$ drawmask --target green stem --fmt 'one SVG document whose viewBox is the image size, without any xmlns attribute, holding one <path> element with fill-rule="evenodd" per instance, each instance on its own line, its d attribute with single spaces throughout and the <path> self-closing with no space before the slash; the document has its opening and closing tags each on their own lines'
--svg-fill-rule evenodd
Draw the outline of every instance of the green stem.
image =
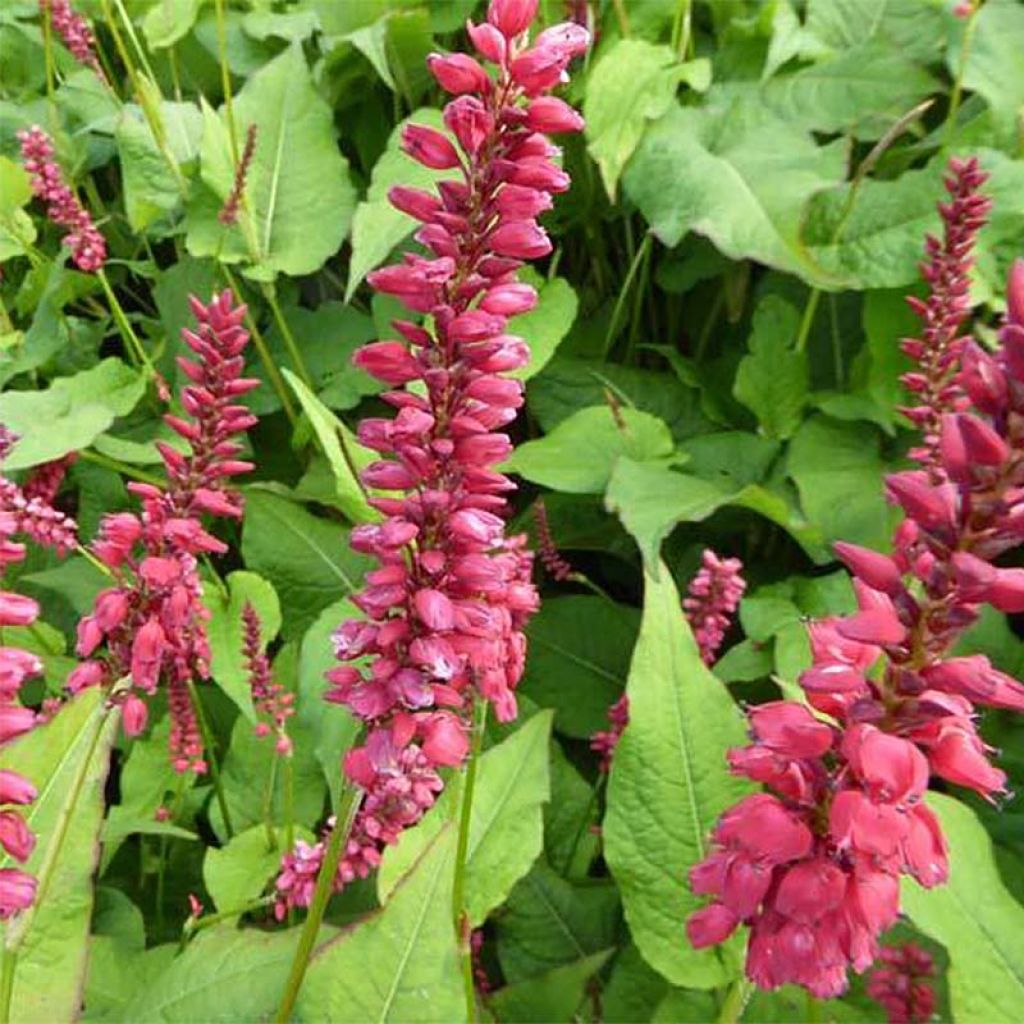
<svg viewBox="0 0 1024 1024">
<path fill-rule="evenodd" d="M 486 720 L 488 704 L 485 700 L 477 698 L 474 714 L 474 723 L 471 745 L 463 783 L 453 882 L 452 903 L 454 925 L 461 958 L 468 1021 L 473 1024 L 477 1017 L 476 997 L 473 973 L 470 937 L 470 924 L 465 908 L 465 879 L 468 855 L 473 803 L 480 752 Z"/>
<path fill-rule="evenodd" d="M 276 1024 L 288 1024 L 301 988 L 331 894 L 339 863 L 353 822 L 361 801 L 361 792 L 347 781 L 339 803 L 337 819 L 329 839 L 314 893 L 297 947 L 284 993 L 275 1020 Z"/>
<path fill-rule="evenodd" d="M 613 6 L 618 24 L 620 35 L 624 38 L 629 38 L 630 34 L 630 27 L 625 5 L 625 0 L 613 0 Z"/>
<path fill-rule="evenodd" d="M 633 281 L 652 244 L 652 236 L 648 233 L 634 255 L 618 295 L 605 337 L 602 355 L 602 361 L 606 361 L 609 355 L 618 323 Z"/>
<path fill-rule="evenodd" d="M 680 59 L 685 59 L 690 45 L 692 18 L 692 0 L 680 0 L 676 14 L 672 32 L 671 46 Z"/>
<path fill-rule="evenodd" d="M 158 486 L 164 486 L 165 482 L 160 478 L 123 462 L 89 449 L 83 449 L 78 452 L 78 457 L 86 461 L 103 467 L 136 480 Z"/>
<path fill-rule="evenodd" d="M 241 906 L 224 911 L 189 919 L 183 927 L 180 945 L 182 949 L 196 933 L 223 921 L 232 919 L 272 905 L 277 898 L 271 894 L 248 902 Z"/>
<path fill-rule="evenodd" d="M 230 74 L 227 58 L 227 43 L 224 10 L 224 0 L 215 0 L 218 58 L 221 74 L 222 90 L 225 107 L 225 112 L 229 136 L 229 142 L 233 166 L 237 169 L 239 162 L 239 153 L 233 113 L 233 101 Z"/>
<path fill-rule="evenodd" d="M 963 92 L 963 80 L 965 75 L 977 22 L 981 7 L 981 2 L 976 2 L 965 26 L 957 75 L 954 83 L 944 129 L 948 141 L 954 130 Z"/>
<path fill-rule="evenodd" d="M 156 372 L 140 340 L 136 334 L 112 288 L 103 268 L 99 268 L 96 272 L 96 276 L 100 282 L 106 297 L 119 332 L 136 365 L 145 368 L 150 376 L 155 376 Z"/>
<path fill-rule="evenodd" d="M 272 311 L 277 326 L 281 334 L 296 372 L 305 385 L 314 391 L 314 384 L 303 360 L 299 346 L 284 316 L 276 297 L 276 290 L 272 284 L 264 284 L 262 288 L 263 293 Z"/>
<path fill-rule="evenodd" d="M 713 331 L 719 320 L 726 303 L 725 287 L 720 286 L 716 294 L 704 323 L 695 348 L 694 355 L 695 362 L 700 363 L 703 359 Z"/>
<path fill-rule="evenodd" d="M 48 103 L 48 110 L 51 120 L 52 128 L 55 132 L 58 127 L 55 96 L 55 65 L 53 53 L 53 39 L 52 16 L 50 8 L 48 4 L 43 7 L 43 19 L 44 53 L 46 80 L 46 88 Z"/>
<path fill-rule="evenodd" d="M 265 340 L 250 312 L 247 311 L 245 321 L 255 347 L 269 379 L 282 404 L 284 411 L 293 426 L 297 420 L 296 412 L 292 402 L 290 390 L 270 352 Z M 221 269 L 236 298 L 240 300 L 242 296 L 237 282 L 227 265 L 221 264 Z"/>
<path fill-rule="evenodd" d="M 189 678 L 187 684 L 208 759 L 216 796 L 221 812 L 225 828 L 229 839 L 235 836 L 223 787 L 219 764 L 214 744 L 214 738 L 205 714 L 198 691 L 193 680 Z"/>
<path fill-rule="evenodd" d="M 718 1024 L 737 1024 L 742 1018 L 743 1013 L 754 991 L 754 985 L 745 977 L 740 977 L 729 989 L 718 1018 Z"/>
<path fill-rule="evenodd" d="M 799 329 L 795 345 L 795 352 L 802 353 L 805 349 L 821 296 L 821 290 L 814 286 L 809 294 Z"/>
<path fill-rule="evenodd" d="M 294 827 L 294 770 L 292 754 L 282 755 L 284 764 L 284 805 L 285 827 L 285 850 L 291 850 L 295 844 Z"/>
<path fill-rule="evenodd" d="M 278 759 L 275 755 L 272 759 L 268 776 L 267 787 L 264 799 L 264 823 L 268 846 L 270 850 L 278 850 L 278 841 L 274 826 L 273 813 L 274 792 L 276 783 Z"/>
<path fill-rule="evenodd" d="M 10 1009 L 17 959 L 17 952 L 8 950 L 5 942 L 0 951 L 0 1024 L 10 1024 Z"/>
</svg>

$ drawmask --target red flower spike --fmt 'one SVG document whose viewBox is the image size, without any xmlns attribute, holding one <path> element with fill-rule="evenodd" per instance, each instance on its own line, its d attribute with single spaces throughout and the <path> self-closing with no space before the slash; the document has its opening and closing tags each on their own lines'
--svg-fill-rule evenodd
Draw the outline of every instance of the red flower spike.
<svg viewBox="0 0 1024 1024">
<path fill-rule="evenodd" d="M 552 245 L 534 218 L 552 205 L 552 192 L 568 188 L 568 176 L 552 160 L 558 153 L 534 128 L 526 127 L 528 96 L 514 69 L 527 51 L 537 0 L 493 0 L 485 24 L 468 26 L 480 60 L 460 54 L 430 55 L 427 65 L 442 87 L 456 96 L 444 107 L 444 131 L 416 124 L 403 128 L 402 149 L 426 167 L 456 172 L 433 193 L 397 186 L 389 194 L 394 207 L 422 222 L 414 237 L 431 255 L 412 255 L 366 275 L 371 288 L 397 299 L 421 319 L 393 322 L 401 341 L 379 340 L 358 350 L 353 363 L 393 388 L 382 397 L 398 411 L 393 419 L 365 419 L 357 431 L 361 442 L 381 456 L 363 470 L 364 484 L 390 493 L 371 500 L 383 521 L 353 528 L 350 546 L 378 562 L 353 600 L 364 616 L 342 624 L 333 636 L 340 666 L 330 671 L 327 700 L 344 705 L 367 724 L 366 742 L 346 755 L 344 771 L 365 793 L 334 882 L 338 889 L 376 868 L 383 851 L 432 806 L 444 784 L 438 770 L 463 764 L 469 748 L 471 710 L 476 699 L 488 700 L 501 722 L 517 715 L 514 691 L 523 673 L 526 644 L 524 625 L 538 604 L 525 538 L 505 536 L 506 495 L 515 486 L 495 468 L 509 456 L 512 441 L 500 429 L 513 420 L 523 401 L 522 383 L 503 375 L 529 362 L 528 342 L 508 332 L 508 319 L 536 305 L 536 291 L 515 281 L 520 262 L 548 254 Z M 309 903 L 318 849 L 299 845 L 283 859 L 277 913 Z M 550 43 L 562 78 L 573 53 Z M 559 106 L 548 106 L 548 119 L 582 126 Z"/>
</svg>

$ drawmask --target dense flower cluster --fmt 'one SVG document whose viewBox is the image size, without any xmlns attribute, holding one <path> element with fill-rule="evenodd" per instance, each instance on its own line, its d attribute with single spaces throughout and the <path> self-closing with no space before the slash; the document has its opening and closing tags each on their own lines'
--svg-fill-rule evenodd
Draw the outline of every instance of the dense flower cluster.
<svg viewBox="0 0 1024 1024">
<path fill-rule="evenodd" d="M 268 657 L 262 648 L 261 633 L 261 622 L 258 614 L 250 603 L 246 602 L 243 611 L 243 657 L 246 665 L 254 707 L 260 720 L 255 729 L 257 736 L 264 737 L 273 733 L 276 738 L 276 751 L 283 756 L 292 753 L 292 742 L 286 731 L 287 720 L 295 714 L 294 695 L 273 679 Z"/>
<path fill-rule="evenodd" d="M 52 140 L 39 126 L 34 126 L 18 133 L 24 167 L 32 177 L 32 188 L 35 196 L 47 204 L 47 216 L 57 225 L 68 229 L 64 239 L 77 266 L 84 272 L 94 273 L 102 268 L 107 258 L 106 244 L 103 236 L 96 227 L 90 215 L 64 180 L 63 173 L 55 160 Z"/>
<path fill-rule="evenodd" d="M 746 582 L 742 576 L 742 562 L 737 558 L 722 558 L 709 548 L 702 553 L 702 565 L 688 585 L 688 593 L 682 602 L 683 612 L 693 632 L 702 660 L 710 667 L 714 662 L 746 587 Z M 595 733 L 591 739 L 591 748 L 601 756 L 600 770 L 606 772 L 610 770 L 615 748 L 629 720 L 628 696 L 624 694 L 608 709 L 609 729 Z"/>
<path fill-rule="evenodd" d="M 233 305 L 232 294 L 227 290 L 206 304 L 190 299 L 199 330 L 182 330 L 184 341 L 198 358 L 195 362 L 180 357 L 177 363 L 190 382 L 182 389 L 181 404 L 188 417 L 166 414 L 165 421 L 187 444 L 187 455 L 167 443 L 159 443 L 167 478 L 166 488 L 134 481 L 128 487 L 142 502 L 141 514 L 119 513 L 106 516 L 91 550 L 112 574 L 116 584 L 97 595 L 92 613 L 79 622 L 77 652 L 84 659 L 67 682 L 72 690 L 129 677 L 132 685 L 124 704 L 124 726 L 128 735 L 137 735 L 147 726 L 147 700 L 165 678 L 172 725 L 170 742 L 173 764 L 178 771 L 204 771 L 203 751 L 188 688 L 191 679 L 208 675 L 209 651 L 205 628 L 208 612 L 203 604 L 198 560 L 203 554 L 225 552 L 226 545 L 203 528 L 202 515 L 240 519 L 242 512 L 241 496 L 227 486 L 229 477 L 250 471 L 253 465 L 238 458 L 242 448 L 235 438 L 255 422 L 255 417 L 238 400 L 260 383 L 241 376 L 248 334 L 241 326 L 246 307 Z"/>
<path fill-rule="evenodd" d="M 511 482 L 493 468 L 511 453 L 511 441 L 499 429 L 513 420 L 522 401 L 522 384 L 503 375 L 528 363 L 527 342 L 506 332 L 509 318 L 535 307 L 536 290 L 515 280 L 522 262 L 549 254 L 552 242 L 534 218 L 552 207 L 552 194 L 567 190 L 570 179 L 554 160 L 558 153 L 543 133 L 581 130 L 583 120 L 566 103 L 544 93 L 565 80 L 567 65 L 589 45 L 586 31 L 570 23 L 548 28 L 531 43 L 526 33 L 537 11 L 537 0 L 492 0 L 486 22 L 467 27 L 479 55 L 494 65 L 493 78 L 477 60 L 465 54 L 430 55 L 429 68 L 443 88 L 456 96 L 444 109 L 445 132 L 412 123 L 403 130 L 403 150 L 429 168 L 460 171 L 460 177 L 440 182 L 436 193 L 398 186 L 389 192 L 392 205 L 423 223 L 415 237 L 432 255 L 407 254 L 402 263 L 375 271 L 367 278 L 376 291 L 397 297 L 423 321 L 395 320 L 394 328 L 406 341 L 376 341 L 357 352 L 354 363 L 392 388 L 381 397 L 399 411 L 394 419 L 366 419 L 358 428 L 361 444 L 385 456 L 362 472 L 366 487 L 398 494 L 371 501 L 384 520 L 352 530 L 352 547 L 378 560 L 364 591 L 352 599 L 366 617 L 345 622 L 333 636 L 338 659 L 347 663 L 331 671 L 329 700 L 342 704 L 368 724 L 366 742 L 346 755 L 345 772 L 365 793 L 336 877 L 339 887 L 379 864 L 382 849 L 423 816 L 443 787 L 438 768 L 461 765 L 469 749 L 468 724 L 476 697 L 489 701 L 502 722 L 516 717 L 515 690 L 526 658 L 523 625 L 538 603 L 524 538 L 505 538 L 503 512 Z M 278 882 L 290 903 L 303 903 L 302 891 L 289 886 L 287 871 Z"/>
<path fill-rule="evenodd" d="M 878 964 L 867 979 L 866 993 L 887 1011 L 888 1024 L 924 1024 L 931 1019 L 936 1004 L 935 993 L 930 980 L 936 974 L 933 959 L 926 950 L 913 943 L 906 943 L 900 946 L 884 947 L 879 953 Z"/>
<path fill-rule="evenodd" d="M 70 453 L 60 458 L 34 467 L 22 488 L 25 498 L 29 500 L 36 499 L 48 505 L 52 505 L 65 479 L 68 470 L 77 460 L 77 453 Z"/>
<path fill-rule="evenodd" d="M 714 830 L 714 851 L 690 873 L 694 892 L 714 896 L 714 902 L 691 917 L 687 932 L 696 947 L 721 942 L 743 921 L 751 926 L 746 973 L 762 988 L 797 982 L 819 996 L 835 996 L 845 990 L 849 966 L 863 972 L 879 955 L 878 937 L 899 915 L 899 875 L 911 874 L 926 888 L 943 883 L 948 876 L 947 849 L 938 819 L 923 801 L 930 774 L 992 798 L 1005 791 L 1005 774 L 990 763 L 975 724 L 975 705 L 1024 710 L 1024 686 L 994 668 L 983 655 L 950 657 L 951 646 L 987 603 L 1002 611 L 1024 611 L 1024 570 L 996 568 L 992 561 L 1024 536 L 1024 264 L 1018 261 L 1010 277 L 1007 317 L 995 355 L 949 330 L 945 339 L 958 355 L 953 363 L 930 342 L 919 350 L 924 375 L 937 365 L 942 386 L 919 391 L 937 404 L 933 460 L 927 467 L 892 474 L 886 481 L 888 495 L 905 513 L 889 556 L 843 542 L 835 549 L 852 573 L 859 609 L 854 615 L 817 621 L 809 625 L 813 664 L 800 678 L 810 706 L 784 701 L 751 710 L 752 746 L 730 752 L 731 769 L 773 790 L 749 797 L 725 813 Z M 968 252 L 983 204 L 965 196 L 942 212 L 947 221 L 945 246 L 928 243 L 933 267 L 952 251 Z M 926 308 L 959 310 L 959 273 L 926 275 L 934 290 L 951 289 L 954 295 L 933 296 Z M 971 163 L 956 163 L 953 177 L 969 175 L 975 188 L 982 180 Z"/>
<path fill-rule="evenodd" d="M 55 510 L 39 495 L 28 497 L 17 484 L 0 474 L 0 574 L 9 565 L 25 559 L 25 546 L 13 539 L 20 533 L 34 542 L 63 554 L 77 543 L 75 523 Z M 18 697 L 23 682 L 42 673 L 42 663 L 36 656 L 15 646 L 1 645 L 0 650 L 0 747 L 31 730 L 38 721 L 35 712 L 19 704 Z M 0 846 L 14 861 L 25 862 L 34 850 L 35 837 L 17 808 L 31 803 L 36 797 L 36 788 L 15 771 L 0 771 Z M 0 921 L 31 905 L 35 894 L 35 878 L 16 868 L 0 868 Z M 0 589 L 0 628 L 32 625 L 40 614 L 37 602 L 26 596 Z M 14 434 L 0 424 L 0 464 L 5 459 L 18 439 Z"/>
<path fill-rule="evenodd" d="M 69 0 L 39 0 L 40 10 L 44 17 L 48 15 L 51 27 L 59 35 L 70 52 L 78 62 L 92 69 L 105 82 L 106 76 L 97 57 L 95 37 L 86 19 L 75 12 Z"/>
<path fill-rule="evenodd" d="M 218 214 L 218 221 L 225 226 L 233 225 L 237 222 L 240 207 L 246 185 L 248 173 L 255 153 L 257 126 L 253 123 L 248 126 L 245 144 L 236 168 L 232 188 Z"/>
</svg>

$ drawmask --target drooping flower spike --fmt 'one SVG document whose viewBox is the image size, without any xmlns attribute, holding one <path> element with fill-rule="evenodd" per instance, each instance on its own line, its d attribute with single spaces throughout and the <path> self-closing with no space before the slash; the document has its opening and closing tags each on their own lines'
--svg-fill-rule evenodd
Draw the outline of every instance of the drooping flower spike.
<svg viewBox="0 0 1024 1024">
<path fill-rule="evenodd" d="M 47 204 L 47 215 L 54 224 L 67 229 L 64 240 L 76 265 L 84 272 L 94 273 L 103 267 L 107 258 L 105 239 L 96 227 L 91 216 L 65 181 L 63 173 L 55 160 L 52 140 L 39 126 L 35 125 L 26 130 L 18 132 L 24 167 L 31 176 L 32 188 L 35 196 Z"/>
<path fill-rule="evenodd" d="M 367 280 L 379 292 L 397 297 L 416 317 L 393 324 L 401 340 L 379 340 L 358 351 L 353 362 L 391 387 L 382 397 L 397 410 L 396 417 L 364 419 L 357 432 L 361 443 L 382 456 L 362 473 L 366 486 L 396 495 L 371 501 L 383 520 L 352 530 L 351 546 L 379 562 L 354 600 L 364 617 L 344 623 L 333 636 L 341 666 L 331 671 L 328 699 L 344 705 L 368 725 L 366 741 L 346 756 L 344 771 L 365 793 L 338 871 L 338 887 L 378 865 L 382 851 L 433 804 L 443 785 L 439 769 L 461 765 L 469 748 L 469 725 L 475 699 L 487 700 L 502 722 L 516 717 L 515 689 L 523 671 L 526 641 L 522 628 L 537 604 L 525 538 L 506 538 L 503 515 L 512 483 L 494 468 L 511 453 L 511 441 L 500 429 L 513 420 L 523 400 L 521 382 L 504 375 L 529 361 L 528 342 L 507 332 L 509 318 L 534 308 L 537 292 L 515 278 L 523 262 L 548 255 L 552 244 L 537 219 L 570 184 L 545 133 L 579 131 L 583 121 L 565 102 L 545 94 L 565 80 L 567 66 L 588 46 L 588 33 L 573 23 L 552 27 L 529 40 L 537 0 L 492 0 L 485 23 L 467 26 L 480 60 L 465 54 L 430 55 L 429 70 L 453 99 L 444 109 L 445 132 L 414 124 L 404 128 L 403 150 L 426 167 L 456 172 L 433 192 L 398 186 L 388 194 L 393 205 L 422 223 L 415 237 L 430 255 L 406 254 L 401 263 L 371 272 Z M 311 853 L 287 857 L 278 886 L 283 905 L 304 905 L 309 892 L 298 865 L 311 863 Z"/>
<path fill-rule="evenodd" d="M 187 443 L 187 454 L 164 442 L 158 443 L 167 479 L 165 487 L 133 481 L 128 488 L 142 502 L 141 514 L 125 512 L 106 516 L 91 550 L 110 570 L 116 584 L 97 595 L 92 612 L 79 622 L 77 652 L 84 659 L 67 682 L 72 691 L 129 677 L 133 686 L 124 699 L 124 727 L 130 736 L 144 731 L 148 718 L 148 700 L 165 680 L 172 727 L 169 741 L 175 770 L 205 772 L 202 744 L 189 691 L 190 680 L 207 678 L 210 654 L 205 627 L 209 614 L 202 600 L 198 561 L 202 555 L 223 553 L 227 546 L 204 528 L 203 516 L 241 518 L 242 497 L 229 486 L 230 477 L 250 471 L 253 465 L 238 458 L 242 449 L 236 438 L 257 420 L 238 400 L 260 383 L 242 376 L 248 334 L 241 325 L 246 311 L 226 290 L 206 305 L 191 297 L 190 302 L 199 327 L 181 334 L 197 359 L 178 358 L 178 365 L 190 382 L 182 390 L 181 403 L 186 416 L 165 415 L 165 423 Z"/>
<path fill-rule="evenodd" d="M 710 549 L 704 549 L 701 568 L 690 581 L 687 595 L 682 602 L 683 612 L 692 631 L 704 663 L 711 666 L 714 662 L 746 587 L 742 574 L 743 564 L 738 558 L 722 558 Z M 623 694 L 608 710 L 609 729 L 595 733 L 591 738 L 590 747 L 601 756 L 600 770 L 606 772 L 610 770 L 615 748 L 629 720 L 629 703 L 627 694 Z"/>
<path fill-rule="evenodd" d="M 240 208 L 246 187 L 248 174 L 255 152 L 257 132 L 257 125 L 253 123 L 247 127 L 245 144 L 235 171 L 235 175 L 231 191 L 218 213 L 218 221 L 225 226 L 233 225 L 237 222 Z"/>
<path fill-rule="evenodd" d="M 991 763 L 975 723 L 975 704 L 1024 711 L 1024 685 L 995 669 L 983 655 L 952 657 L 949 651 L 987 603 L 1002 611 L 1024 610 L 1024 570 L 997 568 L 992 560 L 1024 539 L 1024 399 L 1024 263 L 1017 261 L 1010 276 L 1006 319 L 997 353 L 990 354 L 960 334 L 967 267 L 926 277 L 934 290 L 953 289 L 947 297 L 933 295 L 921 308 L 952 310 L 921 351 L 939 371 L 917 394 L 932 404 L 914 420 L 936 431 L 918 457 L 928 468 L 889 475 L 886 492 L 905 511 L 890 556 L 842 542 L 835 551 L 853 574 L 858 612 L 809 624 L 813 664 L 800 678 L 809 705 L 778 701 L 750 712 L 753 745 L 729 752 L 731 769 L 772 790 L 748 798 L 724 814 L 713 833 L 713 853 L 690 872 L 693 891 L 715 898 L 687 922 L 690 940 L 698 948 L 723 941 L 742 922 L 751 926 L 746 974 L 763 989 L 794 982 L 825 998 L 845 991 L 849 967 L 864 972 L 879 955 L 879 936 L 899 914 L 899 876 L 910 873 L 925 888 L 945 883 L 950 867 L 939 820 L 923 800 L 931 774 L 992 799 L 1005 791 L 1006 775 Z M 972 230 L 958 235 L 957 251 L 968 254 L 985 203 L 964 199 Z M 953 180 L 981 182 L 972 161 L 952 164 Z"/>
<path fill-rule="evenodd" d="M 51 26 L 77 61 L 93 70 L 104 83 L 107 79 L 97 55 L 95 37 L 86 19 L 74 11 L 70 0 L 39 0 L 40 12 L 44 18 L 48 17 Z"/>
</svg>

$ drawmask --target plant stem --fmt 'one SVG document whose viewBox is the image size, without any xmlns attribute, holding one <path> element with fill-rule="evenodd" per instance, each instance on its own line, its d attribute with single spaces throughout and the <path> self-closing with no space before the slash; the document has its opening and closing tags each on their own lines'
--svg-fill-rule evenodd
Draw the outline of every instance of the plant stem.
<svg viewBox="0 0 1024 1024">
<path fill-rule="evenodd" d="M 692 0 L 680 0 L 672 30 L 671 46 L 680 59 L 685 59 L 690 45 L 691 37 L 692 13 Z"/>
<path fill-rule="evenodd" d="M 963 82 L 970 54 L 973 38 L 982 4 L 980 0 L 974 4 L 965 26 L 957 75 L 952 89 L 949 108 L 946 119 L 944 130 L 948 142 L 955 128 L 955 124 L 962 97 Z"/>
<path fill-rule="evenodd" d="M 602 361 L 607 361 L 614 339 L 615 331 L 618 325 L 626 299 L 633 281 L 652 244 L 652 236 L 648 233 L 634 255 L 618 295 L 612 314 L 606 334 L 602 354 Z"/>
<path fill-rule="evenodd" d="M 272 311 L 275 321 L 281 334 L 296 372 L 310 390 L 315 390 L 312 379 L 304 363 L 299 346 L 284 316 L 276 297 L 276 290 L 272 284 L 264 284 L 261 289 Z"/>
<path fill-rule="evenodd" d="M 100 282 L 105 294 L 119 332 L 136 365 L 143 367 L 147 370 L 150 376 L 155 376 L 156 372 L 141 342 L 131 325 L 112 288 L 103 268 L 99 268 L 96 272 L 96 276 Z"/>
<path fill-rule="evenodd" d="M 158 477 L 125 463 L 89 449 L 83 449 L 78 452 L 78 457 L 82 459 L 139 481 L 152 484 L 156 486 L 161 486 L 165 483 Z"/>
<path fill-rule="evenodd" d="M 474 723 L 471 745 L 463 782 L 453 882 L 452 903 L 454 925 L 461 958 L 468 1021 L 473 1024 L 477 1017 L 476 997 L 473 973 L 470 939 L 470 924 L 465 908 L 465 878 L 468 855 L 472 816 L 472 809 L 480 752 L 486 720 L 488 704 L 486 700 L 477 698 L 474 710 Z"/>
<path fill-rule="evenodd" d="M 361 801 L 361 791 L 347 780 L 339 803 L 337 819 L 327 844 L 316 887 L 299 940 L 284 993 L 275 1020 L 276 1024 L 288 1024 L 304 979 L 331 893 L 343 850 Z"/>
<path fill-rule="evenodd" d="M 190 678 L 187 685 L 201 733 L 209 762 L 215 793 L 229 839 L 234 837 L 234 832 L 223 788 L 219 764 L 214 744 L 214 738 L 208 722 L 194 681 Z"/>
<path fill-rule="evenodd" d="M 728 992 L 718 1018 L 718 1024 L 737 1024 L 741 1019 L 747 1004 L 753 994 L 754 988 L 753 984 L 744 976 L 738 979 L 733 983 Z"/>
<path fill-rule="evenodd" d="M 218 58 L 220 67 L 222 88 L 232 161 L 234 168 L 238 167 L 239 159 L 238 142 L 235 130 L 235 123 L 233 113 L 233 101 L 230 77 L 230 72 L 227 59 L 227 46 L 224 7 L 224 0 L 215 0 Z"/>
<path fill-rule="evenodd" d="M 294 832 L 294 770 L 292 754 L 282 755 L 284 763 L 284 806 L 285 828 L 285 850 L 292 850 L 295 841 Z"/>
<path fill-rule="evenodd" d="M 190 925 L 187 921 L 184 927 L 180 945 L 182 949 L 192 937 L 201 930 L 227 920 L 273 905 L 275 898 L 272 894 L 252 900 L 241 906 L 203 916 L 192 920 Z"/>
<path fill-rule="evenodd" d="M 55 96 L 55 70 L 53 52 L 53 38 L 52 15 L 50 7 L 47 3 L 43 8 L 43 19 L 44 53 L 46 80 L 46 88 L 48 103 L 48 110 L 51 120 L 52 128 L 56 131 L 58 124 Z"/>
<path fill-rule="evenodd" d="M 813 287 L 808 297 L 799 329 L 795 345 L 795 352 L 800 353 L 804 352 L 822 293 L 819 288 Z"/>
<path fill-rule="evenodd" d="M 247 311 L 245 321 L 258 354 L 274 389 L 280 399 L 284 410 L 290 422 L 294 425 L 297 419 L 289 389 L 280 371 L 271 354 L 264 338 L 250 312 Z M 230 287 L 238 299 L 242 297 L 238 284 L 229 268 L 221 263 L 221 269 Z"/>
<path fill-rule="evenodd" d="M 268 846 L 269 850 L 277 850 L 279 846 L 273 820 L 273 806 L 278 764 L 278 759 L 276 754 L 272 759 L 268 776 L 267 788 L 264 800 L 264 823 Z"/>
<path fill-rule="evenodd" d="M 0 1024 L 10 1024 L 10 1007 L 17 960 L 17 951 L 7 950 L 6 941 L 0 949 Z"/>
<path fill-rule="evenodd" d="M 620 33 L 623 38 L 629 38 L 630 34 L 630 27 L 625 5 L 625 0 L 612 0 L 615 13 Z"/>
</svg>

